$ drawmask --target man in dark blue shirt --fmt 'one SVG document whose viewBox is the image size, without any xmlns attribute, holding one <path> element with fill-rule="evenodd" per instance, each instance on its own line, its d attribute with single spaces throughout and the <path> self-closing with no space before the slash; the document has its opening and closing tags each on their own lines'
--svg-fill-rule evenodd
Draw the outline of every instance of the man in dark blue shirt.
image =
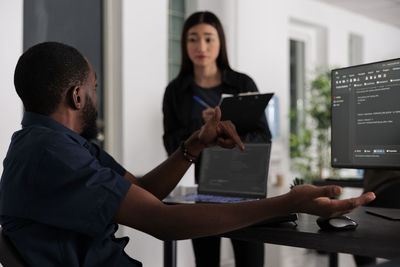
<svg viewBox="0 0 400 267">
<path fill-rule="evenodd" d="M 5 160 L 0 186 L 0 220 L 3 230 L 26 262 L 32 266 L 141 266 L 141 263 L 127 256 L 124 251 L 128 238 L 117 239 L 114 235 L 118 223 L 129 226 L 164 240 L 183 239 L 218 234 L 247 226 L 274 216 L 286 215 L 291 212 L 306 212 L 322 216 L 334 216 L 347 212 L 374 199 L 373 193 L 369 193 L 357 198 L 345 200 L 333 200 L 326 198 L 340 194 L 340 188 L 334 186 L 319 188 L 308 185 L 297 186 L 288 193 L 279 197 L 244 203 L 235 204 L 164 205 L 161 201 L 175 186 L 203 148 L 215 145 L 231 148 L 236 145 L 244 149 L 232 123 L 220 120 L 221 112 L 217 107 L 214 117 L 185 141 L 178 150 L 165 161 L 139 180 L 116 162 L 112 157 L 88 140 L 96 136 L 97 99 L 96 94 L 96 77 L 91 65 L 75 48 L 59 43 L 49 42 L 37 45 L 27 50 L 20 58 L 16 67 L 14 81 L 17 93 L 22 100 L 26 111 L 22 123 L 22 129 L 14 134 Z"/>
</svg>

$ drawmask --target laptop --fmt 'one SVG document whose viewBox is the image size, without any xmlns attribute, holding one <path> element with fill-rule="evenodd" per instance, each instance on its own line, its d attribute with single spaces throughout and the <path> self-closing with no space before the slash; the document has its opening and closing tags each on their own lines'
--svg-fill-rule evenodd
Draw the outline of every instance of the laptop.
<svg viewBox="0 0 400 267">
<path fill-rule="evenodd" d="M 245 151 L 241 151 L 236 147 L 233 149 L 226 149 L 218 147 L 207 148 L 203 150 L 202 155 L 199 176 L 198 192 L 193 194 L 179 195 L 170 196 L 162 201 L 167 204 L 183 204 L 206 203 L 230 203 L 250 201 L 266 198 L 267 194 L 268 171 L 270 161 L 271 143 L 245 143 Z M 254 225 L 270 225 L 296 221 L 298 217 L 296 213 L 267 219 Z"/>
<path fill-rule="evenodd" d="M 201 164 L 199 174 L 198 192 L 196 194 L 180 195 L 164 199 L 165 203 L 175 204 L 182 203 L 188 204 L 189 203 L 207 202 L 214 203 L 229 203 L 255 200 L 265 198 L 267 194 L 268 168 L 269 168 L 271 145 L 270 143 L 245 143 L 245 151 L 241 151 L 239 148 L 227 149 L 219 147 L 213 147 L 204 149 L 201 156 Z"/>
</svg>

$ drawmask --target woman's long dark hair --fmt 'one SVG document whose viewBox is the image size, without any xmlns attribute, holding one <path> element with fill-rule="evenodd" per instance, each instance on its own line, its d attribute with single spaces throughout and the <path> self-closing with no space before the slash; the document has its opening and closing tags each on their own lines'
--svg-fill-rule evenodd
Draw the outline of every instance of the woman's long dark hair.
<svg viewBox="0 0 400 267">
<path fill-rule="evenodd" d="M 217 58 L 217 66 L 220 70 L 231 69 L 229 63 L 228 59 L 227 54 L 226 44 L 224 31 L 221 23 L 215 14 L 208 11 L 203 11 L 194 13 L 186 19 L 185 24 L 184 22 L 181 38 L 181 64 L 180 71 L 177 77 L 184 76 L 189 74 L 193 74 L 193 63 L 190 59 L 188 55 L 187 48 L 187 34 L 190 29 L 195 26 L 199 24 L 208 24 L 212 26 L 217 30 L 220 43 L 220 49 L 219 54 Z"/>
</svg>

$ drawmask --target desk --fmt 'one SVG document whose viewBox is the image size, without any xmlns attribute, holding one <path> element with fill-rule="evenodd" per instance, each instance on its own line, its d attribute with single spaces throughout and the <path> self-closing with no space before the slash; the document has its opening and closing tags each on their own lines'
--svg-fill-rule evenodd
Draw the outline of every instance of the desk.
<svg viewBox="0 0 400 267">
<path fill-rule="evenodd" d="M 360 225 L 353 231 L 326 232 L 320 231 L 318 226 L 315 221 L 317 217 L 305 214 L 300 214 L 297 222 L 298 226 L 294 227 L 291 223 L 284 224 L 276 226 L 257 226 L 249 227 L 223 234 L 220 236 L 249 241 L 258 242 L 312 249 L 316 249 L 333 253 L 332 255 L 336 255 L 336 253 L 345 253 L 384 258 L 398 258 L 400 254 L 400 221 L 393 221 L 365 213 L 365 207 L 360 207 L 348 215 Z M 330 266 L 335 266 L 335 259 L 330 258 Z M 164 261 L 165 266 L 173 266 Z M 171 255 L 164 255 L 164 259 L 168 258 Z M 169 253 L 167 250 L 163 252 Z"/>
<path fill-rule="evenodd" d="M 305 214 L 300 214 L 297 228 L 287 224 L 271 227 L 259 226 L 261 227 L 249 227 L 225 234 L 221 236 L 244 240 L 312 249 L 316 249 L 336 253 L 346 253 L 367 256 L 372 256 L 389 259 L 399 257 L 400 253 L 400 221 L 395 221 L 389 220 L 369 214 L 365 212 L 366 207 L 360 207 L 348 215 L 360 225 L 354 231 L 330 232 L 326 232 L 320 231 L 318 226 L 315 221 L 317 217 Z"/>
</svg>

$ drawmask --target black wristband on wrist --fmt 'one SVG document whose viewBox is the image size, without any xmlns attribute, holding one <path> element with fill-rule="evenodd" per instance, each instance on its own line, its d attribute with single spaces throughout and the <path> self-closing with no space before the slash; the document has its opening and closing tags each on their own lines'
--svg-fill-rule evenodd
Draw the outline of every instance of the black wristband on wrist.
<svg viewBox="0 0 400 267">
<path fill-rule="evenodd" d="M 186 147 L 185 146 L 184 140 L 183 142 L 182 140 L 180 147 L 183 154 L 184 159 L 189 162 L 192 163 L 196 162 L 197 158 L 197 157 L 189 153 Z"/>
</svg>

